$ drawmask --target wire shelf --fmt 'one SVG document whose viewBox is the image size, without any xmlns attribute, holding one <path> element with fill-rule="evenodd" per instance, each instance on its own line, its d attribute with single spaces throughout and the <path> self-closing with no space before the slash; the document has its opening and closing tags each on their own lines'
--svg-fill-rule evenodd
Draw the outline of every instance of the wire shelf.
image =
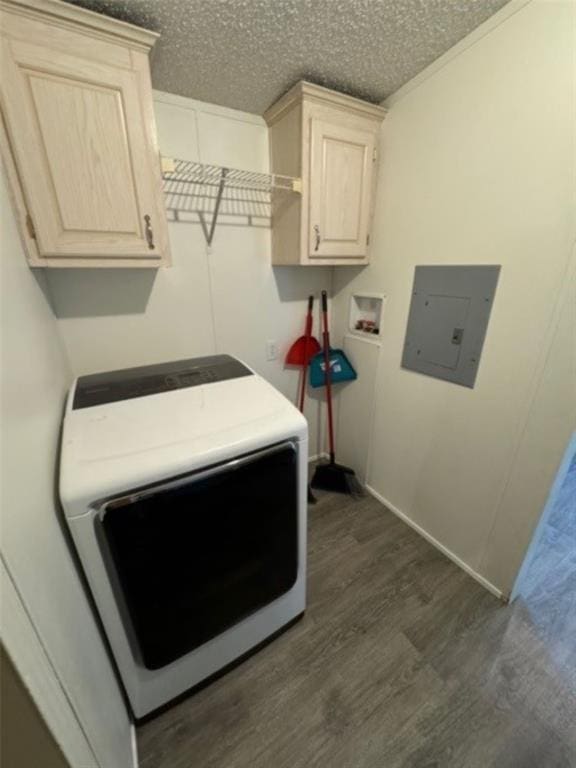
<svg viewBox="0 0 576 768">
<path fill-rule="evenodd" d="M 183 191 L 179 185 L 203 185 L 219 187 L 223 177 L 225 181 L 225 187 L 230 188 L 257 191 L 270 193 L 275 190 L 282 190 L 292 192 L 300 192 L 300 179 L 282 175 L 261 173 L 176 159 L 163 158 L 163 169 L 164 187 L 166 192 L 177 191 Z"/>
<path fill-rule="evenodd" d="M 174 221 L 191 220 L 183 217 L 179 214 L 195 214 L 204 231 L 209 246 L 211 244 L 219 215 L 235 217 L 242 216 L 248 218 L 248 222 L 251 226 L 257 220 L 260 227 L 263 220 L 271 220 L 271 193 L 284 192 L 301 192 L 301 179 L 275 174 L 268 174 L 169 158 L 162 158 L 163 182 L 167 208 Z M 213 216 L 209 228 L 206 223 L 206 214 Z"/>
</svg>

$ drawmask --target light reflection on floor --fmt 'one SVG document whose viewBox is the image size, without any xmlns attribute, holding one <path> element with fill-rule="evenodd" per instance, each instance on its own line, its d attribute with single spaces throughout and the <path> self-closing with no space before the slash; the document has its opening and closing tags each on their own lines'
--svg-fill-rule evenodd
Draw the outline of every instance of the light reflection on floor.
<svg viewBox="0 0 576 768">
<path fill-rule="evenodd" d="M 547 655 L 551 666 L 567 686 L 570 692 L 576 696 L 576 454 L 542 533 L 534 558 L 524 578 L 520 596 L 514 607 L 515 611 L 525 614 L 547 648 Z"/>
</svg>

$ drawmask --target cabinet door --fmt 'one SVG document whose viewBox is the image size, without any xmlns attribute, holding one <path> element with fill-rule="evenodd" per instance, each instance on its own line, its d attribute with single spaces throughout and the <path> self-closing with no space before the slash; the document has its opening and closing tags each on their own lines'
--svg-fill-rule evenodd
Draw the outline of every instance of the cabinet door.
<svg viewBox="0 0 576 768">
<path fill-rule="evenodd" d="M 309 258 L 365 258 L 367 253 L 369 216 L 375 144 L 375 137 L 373 133 L 319 120 L 311 119 Z"/>
<path fill-rule="evenodd" d="M 2 100 L 10 142 L 27 207 L 32 219 L 39 253 L 46 261 L 97 259 L 99 265 L 108 259 L 129 264 L 131 260 L 159 262 L 165 242 L 164 225 L 162 217 L 158 162 L 151 150 L 149 127 L 143 117 L 138 78 L 141 73 L 111 66 L 35 44 L 3 38 L 2 43 Z"/>
</svg>

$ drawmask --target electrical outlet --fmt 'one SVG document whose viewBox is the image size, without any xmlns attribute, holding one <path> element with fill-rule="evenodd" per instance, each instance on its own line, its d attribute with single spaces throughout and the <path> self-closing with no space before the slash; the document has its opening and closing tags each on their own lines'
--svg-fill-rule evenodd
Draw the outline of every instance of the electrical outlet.
<svg viewBox="0 0 576 768">
<path fill-rule="evenodd" d="M 269 361 L 275 361 L 278 357 L 278 342 L 275 340 L 268 340 L 266 343 L 266 359 Z"/>
</svg>

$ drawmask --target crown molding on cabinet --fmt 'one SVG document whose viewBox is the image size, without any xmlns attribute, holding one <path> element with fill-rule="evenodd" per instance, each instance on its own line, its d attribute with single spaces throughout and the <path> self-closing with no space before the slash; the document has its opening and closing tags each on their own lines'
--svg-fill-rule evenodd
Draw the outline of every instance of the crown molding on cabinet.
<svg viewBox="0 0 576 768">
<path fill-rule="evenodd" d="M 383 107 L 305 81 L 300 81 L 294 86 L 267 110 L 263 116 L 269 126 L 278 121 L 295 102 L 299 102 L 305 99 L 318 104 L 344 108 L 349 113 L 381 122 L 388 111 Z"/>
<path fill-rule="evenodd" d="M 121 43 L 146 52 L 150 50 L 159 36 L 159 33 L 141 28 L 125 22 L 57 0 L 0 0 L 0 11 L 8 11 L 25 17 L 77 31 L 81 30 L 83 34 L 91 36 L 109 42 Z"/>
</svg>

